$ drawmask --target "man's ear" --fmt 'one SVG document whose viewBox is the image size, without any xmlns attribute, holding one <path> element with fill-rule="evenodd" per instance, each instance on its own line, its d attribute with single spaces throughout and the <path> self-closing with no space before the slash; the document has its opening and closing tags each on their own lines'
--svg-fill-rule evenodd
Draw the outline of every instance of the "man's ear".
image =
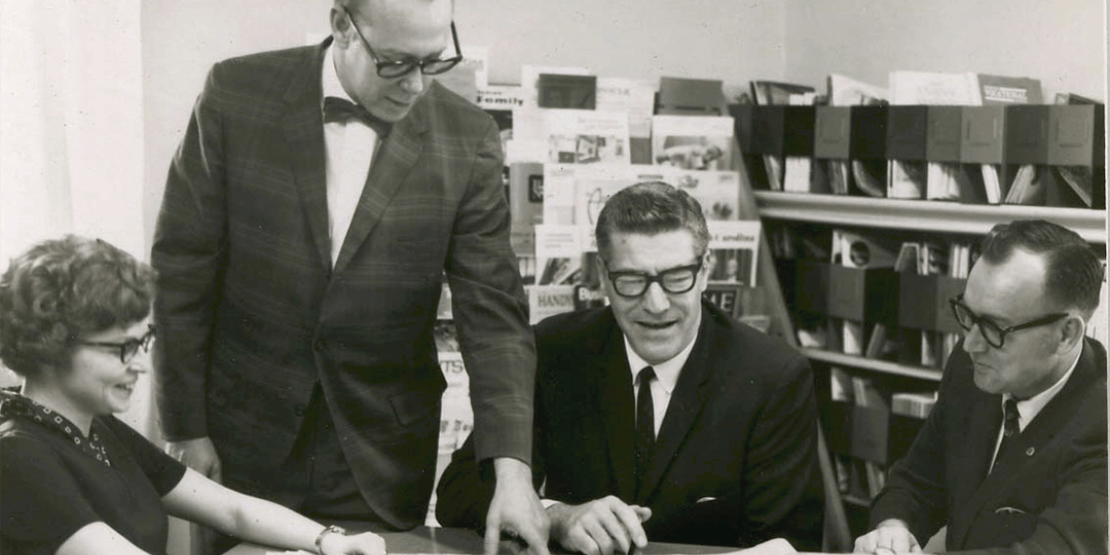
<svg viewBox="0 0 1110 555">
<path fill-rule="evenodd" d="M 339 8 L 333 7 L 330 11 L 329 17 L 330 19 L 331 33 L 335 44 L 340 47 L 346 48 L 350 39 L 350 28 L 351 22 L 345 13 Z"/>
<path fill-rule="evenodd" d="M 1083 319 L 1079 316 L 1071 313 L 1065 320 L 1060 329 L 1060 341 L 1058 347 L 1061 352 L 1069 351 L 1078 343 L 1082 343 L 1086 330 L 1086 325 Z"/>
</svg>

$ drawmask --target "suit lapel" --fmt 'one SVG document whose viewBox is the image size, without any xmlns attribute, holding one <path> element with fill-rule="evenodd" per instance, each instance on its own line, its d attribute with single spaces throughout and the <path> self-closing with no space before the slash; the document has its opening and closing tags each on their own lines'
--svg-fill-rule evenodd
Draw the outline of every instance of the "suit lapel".
<svg viewBox="0 0 1110 555">
<path fill-rule="evenodd" d="M 632 500 L 635 492 L 634 413 L 633 387 L 622 334 L 611 315 L 604 320 L 612 324 L 609 331 L 596 339 L 597 343 L 590 351 L 598 355 L 592 358 L 590 375 L 593 382 L 588 390 L 597 392 L 595 400 L 607 440 L 612 475 L 616 484 L 618 497 L 625 500 Z"/>
<path fill-rule="evenodd" d="M 978 400 L 973 404 L 966 422 L 968 433 L 961 446 L 961 458 L 965 464 L 947 465 L 949 469 L 960 468 L 962 475 L 952 481 L 958 484 L 956 491 L 968 493 L 964 499 L 956 499 L 952 510 L 957 513 L 948 522 L 956 524 L 950 527 L 949 533 L 954 545 L 959 545 L 967 531 L 967 524 L 972 521 L 971 517 L 979 511 L 986 498 L 984 494 L 989 488 L 991 479 L 988 475 L 995 445 L 1002 422 L 1001 395 L 977 395 Z"/>
<path fill-rule="evenodd" d="M 434 90 L 428 90 L 412 109 L 409 115 L 393 125 L 388 137 L 383 140 L 373 158 L 369 172 L 351 223 L 336 262 L 336 272 L 343 270 L 380 220 L 384 212 L 423 150 L 423 135 L 427 130 L 428 124 L 426 107 Z"/>
<path fill-rule="evenodd" d="M 281 120 L 289 151 L 297 190 L 304 208 L 309 230 L 324 270 L 329 271 L 331 260 L 327 206 L 325 153 L 322 114 L 320 103 L 322 94 L 321 75 L 324 52 L 330 42 L 329 38 L 307 56 L 301 66 L 295 70 L 291 83 L 283 98 L 290 107 Z"/>
<path fill-rule="evenodd" d="M 1082 355 L 1073 374 L 1061 390 L 1041 411 L 1019 436 L 1013 450 L 1008 449 L 1009 454 L 1022 453 L 1023 456 L 1007 457 L 1003 471 L 1016 467 L 1016 463 L 1025 458 L 1024 453 L 1032 446 L 1035 451 L 1050 441 L 1069 421 L 1084 401 L 1098 376 L 1095 371 L 1093 357 L 1089 355 L 1091 349 L 1087 348 Z"/>
<path fill-rule="evenodd" d="M 714 345 L 718 343 L 717 334 L 719 330 L 714 324 L 707 310 L 703 308 L 701 327 L 697 341 L 681 371 L 657 437 L 656 448 L 641 490 L 636 502 L 644 505 L 651 497 L 674 457 L 690 432 L 708 397 L 707 385 L 711 374 L 710 370 L 712 363 L 707 345 Z"/>
</svg>

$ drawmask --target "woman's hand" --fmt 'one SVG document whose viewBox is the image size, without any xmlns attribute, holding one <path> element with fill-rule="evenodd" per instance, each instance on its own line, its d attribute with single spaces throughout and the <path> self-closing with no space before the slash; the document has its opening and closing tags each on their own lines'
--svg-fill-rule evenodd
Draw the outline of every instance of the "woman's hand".
<svg viewBox="0 0 1110 555">
<path fill-rule="evenodd" d="M 361 534 L 351 535 L 346 535 L 335 533 L 326 534 L 320 541 L 321 552 L 325 555 L 383 555 L 387 553 L 384 539 L 380 536 L 371 532 L 366 532 Z"/>
</svg>

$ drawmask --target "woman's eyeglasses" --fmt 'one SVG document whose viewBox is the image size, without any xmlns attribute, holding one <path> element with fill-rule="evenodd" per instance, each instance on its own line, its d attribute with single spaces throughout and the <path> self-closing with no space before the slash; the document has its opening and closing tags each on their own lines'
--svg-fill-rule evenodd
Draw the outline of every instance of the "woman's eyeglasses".
<svg viewBox="0 0 1110 555">
<path fill-rule="evenodd" d="M 126 364 L 134 358 L 141 348 L 144 353 L 148 352 L 157 332 L 152 324 L 141 338 L 132 338 L 122 342 L 95 342 L 83 341 L 78 342 L 83 345 L 116 349 L 119 355 L 119 359 L 122 364 Z"/>
</svg>

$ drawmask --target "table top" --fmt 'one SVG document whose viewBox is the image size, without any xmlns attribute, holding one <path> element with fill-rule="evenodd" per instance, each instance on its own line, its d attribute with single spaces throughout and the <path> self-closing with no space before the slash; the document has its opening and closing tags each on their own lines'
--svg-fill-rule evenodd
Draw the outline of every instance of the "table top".
<svg viewBox="0 0 1110 555">
<path fill-rule="evenodd" d="M 384 532 L 379 534 L 385 539 L 388 552 L 392 554 L 479 555 L 483 552 L 483 538 L 470 529 L 419 527 L 405 532 Z M 645 555 L 711 555 L 737 552 L 736 548 L 712 546 L 651 542 L 641 553 Z M 227 552 L 226 555 L 271 555 L 302 552 L 271 548 L 248 543 L 244 543 Z M 516 555 L 518 551 L 511 542 L 503 542 L 499 555 Z"/>
</svg>

